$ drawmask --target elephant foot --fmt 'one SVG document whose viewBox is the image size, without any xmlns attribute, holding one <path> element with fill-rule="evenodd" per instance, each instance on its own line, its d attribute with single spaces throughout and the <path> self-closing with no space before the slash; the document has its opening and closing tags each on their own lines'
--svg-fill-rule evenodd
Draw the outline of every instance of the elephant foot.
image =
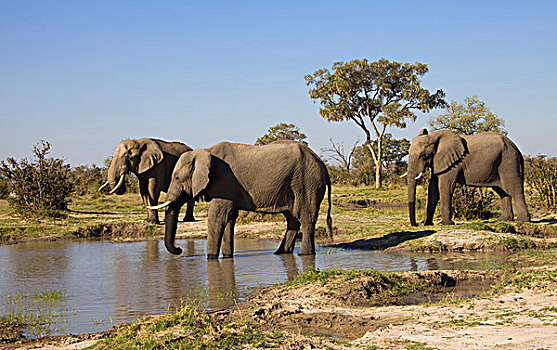
<svg viewBox="0 0 557 350">
<path fill-rule="evenodd" d="M 148 218 L 144 220 L 144 222 L 159 225 L 161 224 L 159 220 L 157 219 Z"/>
<path fill-rule="evenodd" d="M 454 221 L 453 221 L 449 219 L 450 220 L 443 220 L 441 221 L 441 225 L 453 225 L 455 224 Z"/>
<path fill-rule="evenodd" d="M 213 260 L 218 259 L 218 254 L 207 254 L 207 260 Z"/>
<path fill-rule="evenodd" d="M 424 225 L 427 226 L 432 226 L 434 225 L 433 221 L 424 221 Z"/>
<path fill-rule="evenodd" d="M 191 217 L 184 217 L 183 222 L 195 222 L 196 220 L 193 216 Z"/>
<path fill-rule="evenodd" d="M 233 254 L 223 254 L 222 258 L 225 259 L 233 258 Z"/>
<path fill-rule="evenodd" d="M 305 252 L 301 251 L 297 254 L 301 256 L 308 255 L 314 255 L 316 254 L 315 251 L 311 252 Z"/>
<path fill-rule="evenodd" d="M 530 222 L 531 220 L 530 216 L 522 217 L 518 216 L 520 217 L 517 217 L 517 220 L 521 222 Z"/>
<path fill-rule="evenodd" d="M 501 217 L 500 216 L 499 221 L 506 222 L 512 221 L 515 219 L 511 217 L 508 217 L 504 216 L 506 217 Z"/>
</svg>

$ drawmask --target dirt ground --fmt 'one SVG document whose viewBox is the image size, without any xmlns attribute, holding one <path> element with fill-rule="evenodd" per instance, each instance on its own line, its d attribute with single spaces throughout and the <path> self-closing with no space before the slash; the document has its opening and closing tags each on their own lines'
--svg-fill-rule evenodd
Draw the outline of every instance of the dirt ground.
<svg viewBox="0 0 557 350">
<path fill-rule="evenodd" d="M 548 285 L 542 290 L 523 289 L 493 296 L 461 299 L 455 298 L 461 291 L 456 288 L 444 295 L 432 295 L 428 297 L 451 297 L 437 302 L 414 304 L 422 298 L 399 301 L 402 305 L 373 306 L 362 306 L 366 296 L 362 296 L 365 284 L 361 279 L 331 290 L 312 284 L 293 289 L 268 288 L 250 300 L 248 309 L 257 317 L 263 318 L 267 324 L 294 332 L 349 339 L 352 347 L 356 348 L 360 345 L 375 346 L 381 349 L 401 349 L 410 344 L 424 344 L 428 347 L 443 349 L 557 349 L 557 284 Z M 496 271 L 437 271 L 408 273 L 424 277 L 443 280 L 442 276 L 455 282 L 455 286 L 494 285 L 503 278 L 506 272 Z M 349 298 L 350 294 L 356 294 L 358 298 Z"/>
</svg>

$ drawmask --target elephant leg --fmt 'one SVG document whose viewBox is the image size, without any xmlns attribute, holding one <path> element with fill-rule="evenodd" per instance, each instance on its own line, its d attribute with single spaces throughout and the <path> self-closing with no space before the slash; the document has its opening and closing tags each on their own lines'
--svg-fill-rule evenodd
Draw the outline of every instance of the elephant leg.
<svg viewBox="0 0 557 350">
<path fill-rule="evenodd" d="M 192 199 L 188 201 L 186 205 L 186 212 L 185 216 L 183 220 L 185 222 L 195 222 L 194 213 L 194 207 L 195 201 L 196 200 Z"/>
<path fill-rule="evenodd" d="M 523 222 L 529 222 L 531 218 L 525 199 L 524 195 L 523 186 L 518 186 L 521 188 L 515 189 L 509 189 L 510 194 L 515 203 L 516 210 L 517 214 L 517 220 Z"/>
<path fill-rule="evenodd" d="M 158 204 L 154 199 L 150 193 L 151 185 L 151 180 L 155 179 L 148 179 L 146 180 L 139 180 L 139 189 L 145 206 L 153 206 Z M 159 224 L 158 216 L 158 212 L 155 210 L 147 209 L 147 214 L 145 222 Z M 158 195 L 157 200 L 158 202 Z"/>
<path fill-rule="evenodd" d="M 232 258 L 234 250 L 234 230 L 235 224 L 238 214 L 238 210 L 234 209 L 229 213 L 229 217 L 224 230 L 222 246 L 222 250 L 223 258 Z"/>
<path fill-rule="evenodd" d="M 229 220 L 230 215 L 234 208 L 233 202 L 228 200 L 218 199 L 213 199 L 209 208 L 208 215 L 208 225 L 207 248 L 207 259 L 218 259 L 220 251 L 223 236 L 225 228 Z"/>
<path fill-rule="evenodd" d="M 155 178 L 149 178 L 148 181 L 148 197 L 147 195 L 148 200 L 152 206 L 157 206 L 160 194 L 160 189 Z M 151 210 L 148 213 L 148 217 L 147 222 L 151 222 L 156 224 L 160 224 L 157 210 Z"/>
<path fill-rule="evenodd" d="M 294 248 L 297 235 L 300 228 L 300 222 L 289 212 L 282 213 L 285 215 L 287 223 L 287 229 L 285 233 L 284 237 L 280 245 L 275 254 L 292 254 Z"/>
<path fill-rule="evenodd" d="M 442 219 L 441 224 L 444 225 L 452 225 L 455 223 L 452 219 L 452 195 L 454 190 L 455 180 L 448 176 L 439 179 L 439 190 L 441 206 Z"/>
<path fill-rule="evenodd" d="M 428 196 L 427 200 L 425 220 L 424 225 L 433 225 L 433 219 L 436 207 L 438 203 L 440 195 L 439 194 L 439 183 L 438 176 L 432 174 L 430 181 L 428 185 Z"/>
<path fill-rule="evenodd" d="M 302 243 L 299 255 L 311 255 L 315 254 L 315 229 L 316 219 L 311 220 L 307 218 L 301 219 L 302 239 Z"/>
<path fill-rule="evenodd" d="M 503 221 L 512 221 L 514 218 L 512 206 L 512 199 L 509 194 L 499 187 L 493 187 L 493 190 L 500 196 L 501 200 L 501 213 L 500 220 Z"/>
</svg>

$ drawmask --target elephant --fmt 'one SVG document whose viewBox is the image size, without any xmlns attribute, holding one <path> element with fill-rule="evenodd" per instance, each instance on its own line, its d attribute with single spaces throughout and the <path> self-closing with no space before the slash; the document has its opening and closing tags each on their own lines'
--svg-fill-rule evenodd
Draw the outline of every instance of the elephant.
<svg viewBox="0 0 557 350">
<path fill-rule="evenodd" d="M 165 246 L 170 253 L 180 255 L 183 249 L 174 246 L 177 227 L 177 216 L 183 203 L 200 195 L 210 202 L 208 213 L 207 259 L 218 259 L 222 245 L 223 258 L 233 258 L 234 244 L 233 233 L 238 210 L 267 213 L 281 213 L 286 217 L 287 227 L 285 235 L 275 254 L 292 254 L 299 228 L 302 232 L 302 244 L 299 255 L 308 255 L 315 254 L 314 232 L 320 205 L 328 188 L 327 229 L 332 240 L 331 197 L 331 182 L 325 163 L 308 147 L 292 140 L 279 140 L 266 145 L 257 146 L 226 142 L 222 142 L 208 148 L 185 153 L 180 158 L 173 172 L 166 202 L 154 208 L 158 209 L 166 207 L 165 218 Z"/>
<path fill-rule="evenodd" d="M 108 171 L 108 179 L 99 189 L 99 191 L 109 185 L 114 188 L 109 192 L 119 195 L 124 194 L 126 190 L 125 181 L 125 175 L 131 172 L 137 176 L 139 184 L 140 193 L 145 206 L 157 205 L 161 190 L 167 193 L 173 169 L 180 156 L 184 153 L 193 150 L 188 146 L 179 142 L 171 142 L 150 138 L 142 138 L 140 139 L 128 139 L 121 141 L 115 150 Z M 159 224 L 158 211 L 147 208 L 146 222 Z M 183 221 L 195 221 L 193 214 L 194 201 L 193 199 L 187 203 L 187 212 Z"/>
<path fill-rule="evenodd" d="M 477 187 L 491 187 L 501 198 L 501 221 L 509 221 L 514 219 L 512 202 L 514 198 L 517 212 L 517 220 L 526 222 L 531 220 L 524 196 L 524 159 L 518 148 L 510 139 L 503 135 L 495 132 L 484 132 L 474 135 L 461 135 L 449 130 L 440 130 L 430 133 L 424 128 L 413 140 L 409 149 L 407 179 L 409 215 L 411 225 L 416 226 L 415 211 L 416 181 L 423 173 L 426 167 L 431 168 L 431 178 L 428 185 L 428 192 L 425 221 L 425 225 L 432 225 L 435 209 L 439 199 L 441 203 L 442 224 L 447 225 L 453 224 L 451 202 L 454 189 L 456 183 Z"/>
</svg>

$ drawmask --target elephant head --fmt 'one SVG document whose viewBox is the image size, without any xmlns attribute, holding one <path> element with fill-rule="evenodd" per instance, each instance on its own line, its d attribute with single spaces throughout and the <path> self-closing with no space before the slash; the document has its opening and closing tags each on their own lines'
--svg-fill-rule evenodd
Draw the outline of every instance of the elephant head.
<svg viewBox="0 0 557 350">
<path fill-rule="evenodd" d="M 460 161 L 468 152 L 466 141 L 460 135 L 448 130 L 440 130 L 429 134 L 427 130 L 423 129 L 419 133 L 412 141 L 409 151 L 407 179 L 409 208 L 409 213 L 411 225 L 416 226 L 415 211 L 416 182 L 422 175 L 426 168 L 431 168 L 432 172 L 432 176 L 441 174 L 448 171 Z"/>
<path fill-rule="evenodd" d="M 157 209 L 166 208 L 165 217 L 165 246 L 170 253 L 178 255 L 182 253 L 182 249 L 175 246 L 175 237 L 177 229 L 178 214 L 184 203 L 196 197 L 206 188 L 209 183 L 209 179 L 212 166 L 213 158 L 209 151 L 202 149 L 185 153 L 180 157 L 173 171 L 171 183 L 167 193 L 166 200 L 163 204 L 153 207 L 147 207 L 150 209 Z"/>
<path fill-rule="evenodd" d="M 141 139 L 131 139 L 123 140 L 115 149 L 108 171 L 108 177 L 107 181 L 99 190 L 110 184 L 112 189 L 109 193 L 123 194 L 126 190 L 124 180 L 126 175 L 131 172 L 137 175 L 147 171 L 162 161 L 164 156 L 162 151 L 159 146 L 154 140 L 145 138 Z"/>
</svg>

